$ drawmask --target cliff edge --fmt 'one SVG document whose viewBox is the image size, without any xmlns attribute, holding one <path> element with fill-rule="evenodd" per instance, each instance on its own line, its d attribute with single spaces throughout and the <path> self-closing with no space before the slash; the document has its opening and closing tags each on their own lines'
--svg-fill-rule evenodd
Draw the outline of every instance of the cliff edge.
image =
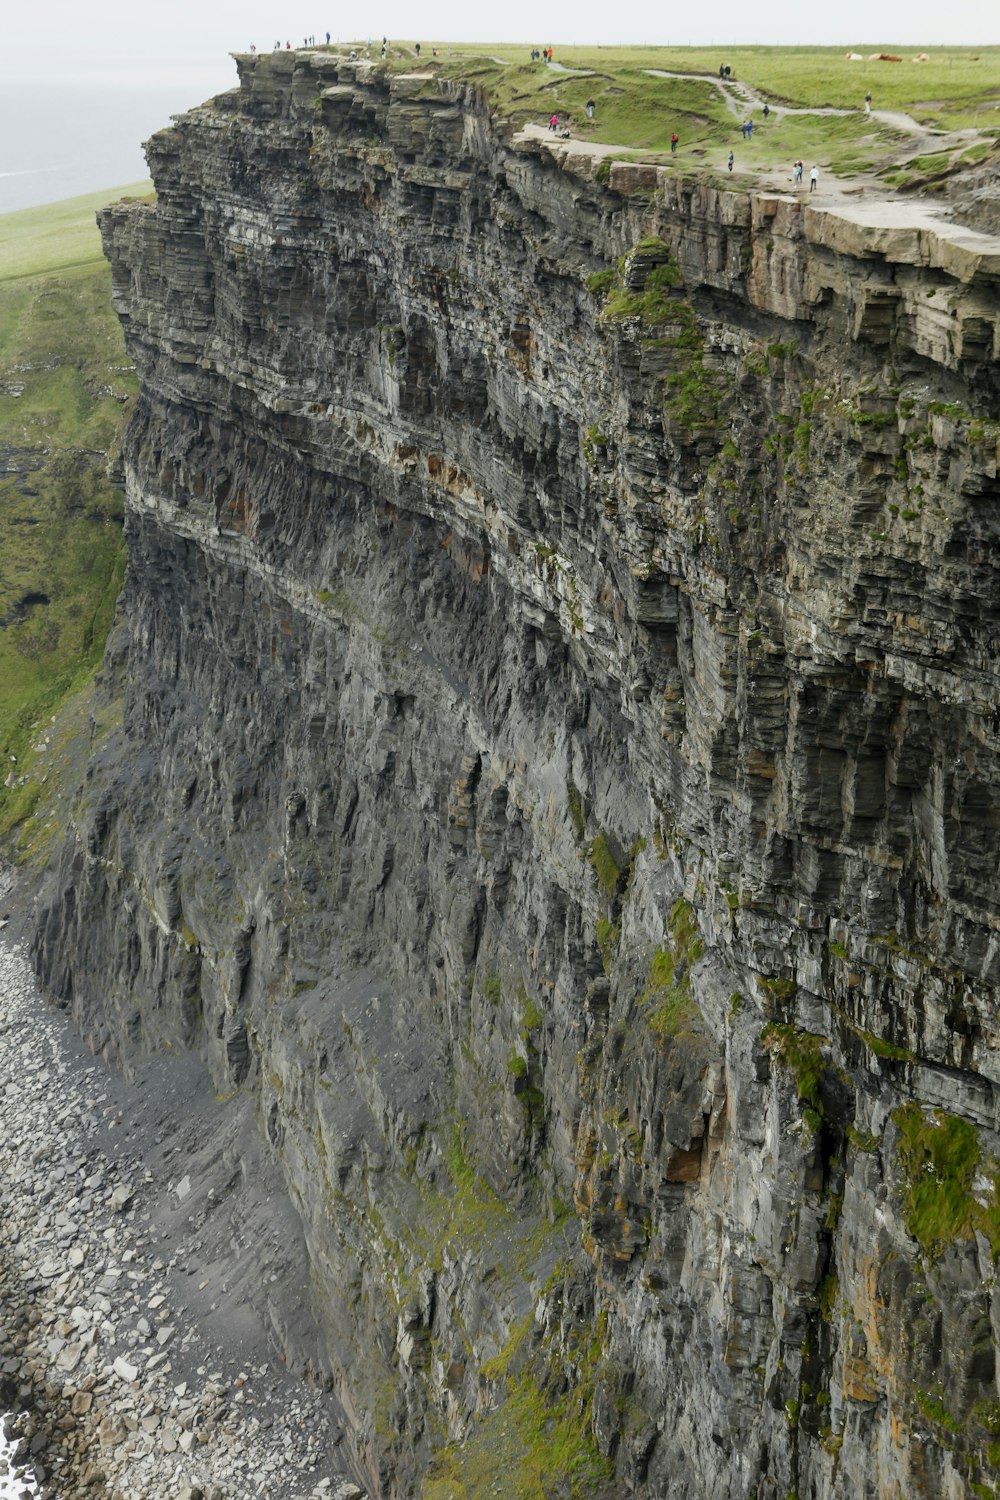
<svg viewBox="0 0 1000 1500">
<path fill-rule="evenodd" d="M 934 217 L 900 224 L 863 206 L 821 211 L 777 194 L 742 195 L 513 138 L 474 89 L 307 52 L 238 58 L 240 87 L 181 118 L 148 145 L 157 203 L 118 205 L 101 215 L 116 304 L 142 388 L 125 444 L 128 568 L 105 690 L 124 693 L 122 727 L 103 730 L 39 913 L 34 962 L 96 1047 L 127 1057 L 166 1044 L 204 1051 L 228 1108 L 254 1111 L 304 1227 L 319 1361 L 352 1421 L 358 1468 L 376 1495 L 573 1494 L 724 1497 L 990 1496 L 1000 1479 L 996 1259 L 1000 1246 L 998 514 L 998 241 Z"/>
</svg>

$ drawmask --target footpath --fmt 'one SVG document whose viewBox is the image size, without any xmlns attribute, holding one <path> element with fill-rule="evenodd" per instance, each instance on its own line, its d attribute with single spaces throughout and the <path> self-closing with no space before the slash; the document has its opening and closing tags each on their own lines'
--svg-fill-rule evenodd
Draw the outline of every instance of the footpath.
<svg viewBox="0 0 1000 1500">
<path fill-rule="evenodd" d="M 113 1500 L 350 1500 L 365 1493 L 337 1469 L 340 1439 L 331 1398 L 271 1362 L 265 1338 L 243 1306 L 225 1304 L 226 1280 L 218 1275 L 223 1304 L 211 1320 L 191 1315 L 185 1290 L 201 1274 L 191 1242 L 164 1228 L 163 1202 L 182 1220 L 191 1181 L 170 1179 L 161 1168 L 172 1152 L 161 1127 L 158 1150 L 146 1150 L 135 1087 L 90 1058 L 68 1020 L 40 995 L 24 953 L 0 937 L 0 1414 L 15 1452 L 0 1456 L 0 1494 L 68 1500 L 101 1496 Z M 201 1279 L 202 1296 L 213 1295 L 210 1279 Z"/>
</svg>

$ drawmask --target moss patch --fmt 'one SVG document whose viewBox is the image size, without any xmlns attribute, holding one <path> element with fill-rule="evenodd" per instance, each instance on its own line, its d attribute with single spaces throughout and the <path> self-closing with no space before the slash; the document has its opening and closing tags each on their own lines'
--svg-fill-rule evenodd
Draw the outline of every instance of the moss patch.
<svg viewBox="0 0 1000 1500">
<path fill-rule="evenodd" d="M 483 1367 L 484 1378 L 501 1385 L 498 1405 L 480 1418 L 465 1443 L 450 1445 L 439 1454 L 423 1483 L 422 1500 L 474 1500 L 493 1494 L 509 1494 L 521 1500 L 582 1500 L 607 1493 L 613 1474 L 612 1465 L 600 1456 L 590 1428 L 593 1392 L 602 1352 L 602 1330 L 580 1329 L 569 1347 L 547 1349 L 534 1344 L 529 1316 L 516 1323 L 503 1350 Z"/>
<path fill-rule="evenodd" d="M 647 1026 L 660 1043 L 700 1029 L 704 1019 L 691 992 L 690 968 L 701 956 L 703 947 L 694 910 L 690 903 L 681 898 L 673 906 L 668 923 L 667 943 L 653 952 L 645 986 L 639 998 L 639 1005 Z"/>
<path fill-rule="evenodd" d="M 971 1239 L 977 1229 L 989 1240 L 995 1259 L 1000 1251 L 1000 1164 L 990 1158 L 984 1161 L 978 1133 L 972 1122 L 938 1111 L 926 1113 L 914 1102 L 895 1110 L 892 1118 L 900 1134 L 895 1148 L 901 1168 L 907 1229 L 925 1252 L 935 1258 L 954 1242 Z"/>
<path fill-rule="evenodd" d="M 591 842 L 588 853 L 589 860 L 596 873 L 599 885 L 608 898 L 613 898 L 616 892 L 621 873 L 613 854 L 606 834 L 602 830 Z"/>
<path fill-rule="evenodd" d="M 798 1099 L 803 1108 L 803 1120 L 814 1129 L 818 1129 L 823 1119 L 824 1113 L 821 1090 L 822 1078 L 826 1064 L 824 1050 L 829 1044 L 825 1037 L 801 1030 L 792 1025 L 771 1023 L 761 1032 L 761 1042 L 795 1078 Z"/>
</svg>

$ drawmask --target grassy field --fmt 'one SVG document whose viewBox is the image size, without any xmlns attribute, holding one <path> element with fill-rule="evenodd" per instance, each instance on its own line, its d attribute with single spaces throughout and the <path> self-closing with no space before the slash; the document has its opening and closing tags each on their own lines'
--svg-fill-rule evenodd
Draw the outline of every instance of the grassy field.
<svg viewBox="0 0 1000 1500">
<path fill-rule="evenodd" d="M 123 574 L 122 495 L 106 481 L 106 454 L 115 443 L 136 384 L 125 355 L 120 328 L 110 306 L 110 272 L 102 256 L 94 209 L 119 194 L 110 191 L 0 217 L 0 755 L 9 787 L 0 785 L 0 834 L 7 833 L 31 808 L 40 788 L 33 780 L 21 781 L 54 713 L 98 665 Z M 128 192 L 144 192 L 150 185 L 137 184 Z"/>
<path fill-rule="evenodd" d="M 690 170 L 693 161 L 718 170 L 732 148 L 743 172 L 774 175 L 800 156 L 839 176 L 898 173 L 897 181 L 912 181 L 991 154 L 1000 133 L 1000 48 L 933 50 L 924 64 L 910 61 L 917 49 L 880 48 L 903 58 L 903 62 L 850 61 L 841 48 L 555 48 L 555 59 L 569 72 L 561 72 L 530 61 L 530 46 L 449 47 L 424 43 L 419 66 L 449 76 L 465 78 L 482 86 L 495 108 L 518 124 L 544 123 L 553 111 L 569 122 L 575 137 L 611 144 Z M 864 116 L 864 96 L 871 91 L 874 109 L 906 114 L 927 131 L 975 131 L 965 141 L 945 141 L 941 153 L 928 152 L 910 131 Z M 739 129 L 742 115 L 733 115 L 717 85 L 720 61 L 731 66 L 735 94 L 747 87 L 761 104 L 746 110 L 756 122 L 752 141 L 744 142 Z M 413 68 L 413 44 L 399 43 L 389 53 L 392 68 Z M 764 121 L 761 107 L 765 101 L 774 109 L 804 112 Z M 702 74 L 698 80 L 656 77 L 652 71 Z M 910 163 L 938 154 L 944 161 L 923 169 Z M 670 137 L 675 130 L 681 139 L 678 156 L 670 159 Z M 587 120 L 584 104 L 592 96 L 597 106 L 594 121 Z M 825 109 L 851 111 L 844 116 L 813 113 Z"/>
<path fill-rule="evenodd" d="M 94 265 L 101 260 L 100 242 L 94 219 L 96 211 L 114 198 L 125 196 L 145 197 L 152 194 L 152 184 L 147 180 L 120 188 L 89 194 L 40 207 L 0 215 L 0 282 L 22 276 L 37 276 L 81 265 Z"/>
</svg>

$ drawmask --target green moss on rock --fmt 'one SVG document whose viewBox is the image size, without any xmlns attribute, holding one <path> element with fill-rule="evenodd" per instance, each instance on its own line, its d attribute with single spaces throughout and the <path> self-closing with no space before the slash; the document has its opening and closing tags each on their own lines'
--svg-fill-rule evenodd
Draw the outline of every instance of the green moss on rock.
<svg viewBox="0 0 1000 1500">
<path fill-rule="evenodd" d="M 899 1133 L 895 1152 L 902 1171 L 902 1188 L 908 1230 L 924 1251 L 934 1258 L 955 1242 L 971 1239 L 977 1230 L 988 1239 L 995 1259 L 1000 1253 L 1000 1164 L 990 1158 L 984 1161 L 978 1133 L 972 1122 L 940 1111 L 926 1112 L 912 1102 L 895 1111 L 892 1117 Z"/>
</svg>

